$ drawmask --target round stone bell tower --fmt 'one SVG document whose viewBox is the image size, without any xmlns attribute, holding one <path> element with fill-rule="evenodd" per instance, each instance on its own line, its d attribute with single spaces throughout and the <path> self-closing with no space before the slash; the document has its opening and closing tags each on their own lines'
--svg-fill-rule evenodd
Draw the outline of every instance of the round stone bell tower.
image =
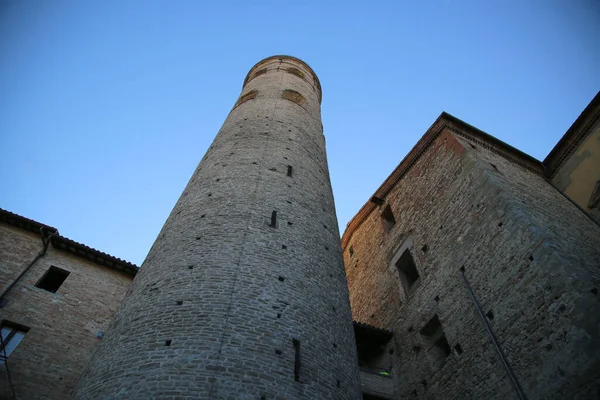
<svg viewBox="0 0 600 400">
<path fill-rule="evenodd" d="M 194 173 L 159 234 L 110 327 L 76 387 L 76 399 L 339 399 L 361 399 L 359 375 L 345 272 L 327 163 L 320 111 L 321 86 L 313 70 L 301 60 L 287 56 L 274 56 L 262 60 L 251 69 L 244 82 L 241 94 L 210 147 Z"/>
</svg>

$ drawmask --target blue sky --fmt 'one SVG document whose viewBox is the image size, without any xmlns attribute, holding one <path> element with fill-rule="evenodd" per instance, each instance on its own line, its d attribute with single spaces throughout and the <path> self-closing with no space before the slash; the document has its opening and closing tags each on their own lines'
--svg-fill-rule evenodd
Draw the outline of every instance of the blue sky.
<svg viewBox="0 0 600 400">
<path fill-rule="evenodd" d="M 195 168 L 238 97 L 245 74 L 258 60 L 276 54 L 289 54 L 303 59 L 317 72 L 323 87 L 322 110 L 330 170 L 341 230 L 443 110 L 542 160 L 600 88 L 600 5 L 594 0 L 352 2 L 270 1 L 16 1 L 1 0 L 0 7 L 0 207 L 59 228 L 60 234 L 140 265 Z"/>
</svg>

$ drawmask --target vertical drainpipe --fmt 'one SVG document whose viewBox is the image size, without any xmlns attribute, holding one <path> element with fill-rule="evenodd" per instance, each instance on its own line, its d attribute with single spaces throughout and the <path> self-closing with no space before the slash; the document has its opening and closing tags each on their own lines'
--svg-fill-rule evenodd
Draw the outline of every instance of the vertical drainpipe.
<svg viewBox="0 0 600 400">
<path fill-rule="evenodd" d="M 46 254 L 50 241 L 53 236 L 58 235 L 58 231 L 51 232 L 46 238 L 45 233 L 46 227 L 42 226 L 39 231 L 43 246 L 42 250 L 38 253 L 35 257 L 7 287 L 3 291 L 0 295 L 0 308 L 5 307 L 5 296 L 27 272 L 36 262 Z"/>
<path fill-rule="evenodd" d="M 465 269 L 464 266 L 460 268 L 461 274 L 464 284 L 475 307 L 497 352 L 505 368 L 513 386 L 520 400 L 526 400 L 527 398 L 520 385 L 516 377 L 493 332 L 491 327 L 486 319 L 480 306 L 470 286 L 465 274 Z"/>
</svg>

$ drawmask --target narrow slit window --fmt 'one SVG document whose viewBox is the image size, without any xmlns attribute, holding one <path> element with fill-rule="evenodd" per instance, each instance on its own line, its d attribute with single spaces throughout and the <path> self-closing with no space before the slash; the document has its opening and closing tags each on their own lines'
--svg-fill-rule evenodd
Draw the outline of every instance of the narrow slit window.
<svg viewBox="0 0 600 400">
<path fill-rule="evenodd" d="M 354 251 L 353 246 L 350 246 L 349 250 L 349 254 L 350 258 L 352 258 L 354 254 Z"/>
<path fill-rule="evenodd" d="M 53 266 L 51 266 L 48 270 L 36 284 L 35 286 L 50 292 L 55 293 L 60 287 L 67 278 L 69 276 L 70 272 L 60 268 Z"/>
<path fill-rule="evenodd" d="M 277 211 L 273 211 L 271 215 L 271 219 L 270 226 L 273 227 L 277 227 Z"/>
<path fill-rule="evenodd" d="M 298 382 L 300 381 L 300 369 L 301 365 L 300 352 L 300 341 L 296 339 L 293 339 L 293 344 L 295 352 L 294 376 L 295 381 Z"/>
<path fill-rule="evenodd" d="M 293 167 L 290 165 L 288 165 L 287 168 L 287 175 L 288 177 L 292 177 L 293 171 Z"/>
</svg>

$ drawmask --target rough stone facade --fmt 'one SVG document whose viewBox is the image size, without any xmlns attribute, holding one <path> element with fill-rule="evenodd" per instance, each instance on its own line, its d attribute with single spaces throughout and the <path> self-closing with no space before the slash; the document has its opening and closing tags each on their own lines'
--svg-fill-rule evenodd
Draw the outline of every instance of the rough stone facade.
<svg viewBox="0 0 600 400">
<path fill-rule="evenodd" d="M 81 372 L 89 360 L 93 350 L 101 340 L 98 336 L 99 332 L 106 330 L 133 278 L 132 274 L 111 269 L 60 249 L 57 243 L 49 246 L 46 254 L 37 261 L 2 299 L 3 306 L 0 310 L 0 322 L 3 327 L 11 323 L 29 328 L 23 339 L 8 358 L 8 363 L 0 364 L 0 399 L 66 399 L 70 397 Z M 0 289 L 4 292 L 10 284 L 43 248 L 39 234 L 2 222 L 0 226 Z M 68 271 L 69 275 L 54 293 L 35 286 L 52 266 Z M 12 388 L 8 381 L 7 364 L 9 368 Z M 11 220 L 18 220 L 18 216 L 10 215 Z M 77 248 L 82 251 L 83 245 Z M 2 212 L 2 216 L 10 213 Z"/>
<path fill-rule="evenodd" d="M 597 327 L 600 320 L 598 289 L 600 282 L 600 228 L 546 180 L 543 164 L 446 114 L 442 115 L 350 223 L 343 237 L 343 247 L 354 319 L 393 331 L 391 375 L 395 385 L 395 398 L 516 399 L 516 393 L 463 282 L 461 267 L 526 396 L 530 398 L 585 399 L 599 397 L 600 343 Z M 405 250 L 412 256 L 417 273 L 406 267 Z"/>
<path fill-rule="evenodd" d="M 320 114 L 321 89 L 316 75 L 305 63 L 291 56 L 267 58 L 253 67 L 246 78 L 241 95 L 168 218 L 131 287 L 109 330 L 81 378 L 76 393 L 78 399 L 130 398 L 157 399 L 360 399 L 360 387 L 347 285 L 325 151 Z"/>
</svg>

